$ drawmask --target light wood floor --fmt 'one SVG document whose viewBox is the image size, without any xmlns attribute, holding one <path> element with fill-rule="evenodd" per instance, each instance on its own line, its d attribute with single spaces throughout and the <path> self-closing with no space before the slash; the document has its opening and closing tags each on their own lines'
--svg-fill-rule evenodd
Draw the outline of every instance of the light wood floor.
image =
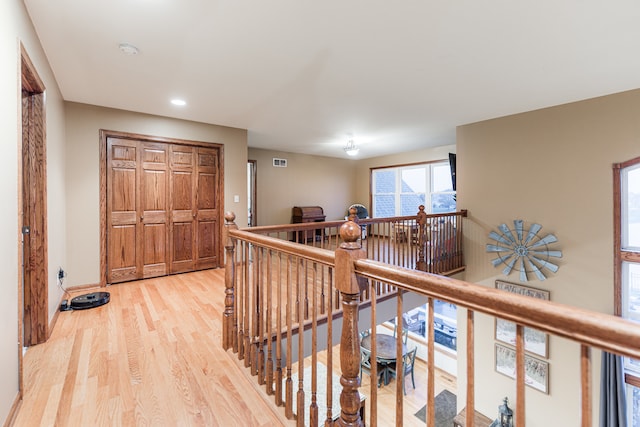
<svg viewBox="0 0 640 427">
<path fill-rule="evenodd" d="M 221 349 L 221 317 L 224 299 L 224 269 L 219 269 L 119 284 L 106 288 L 111 295 L 110 303 L 100 308 L 60 313 L 50 338 L 46 343 L 29 348 L 24 357 L 24 398 L 13 426 L 271 426 L 296 424 L 284 418 L 284 409 L 274 407 L 272 396 L 267 396 L 233 354 Z M 426 371 L 424 362 L 416 365 L 416 391 L 408 384 L 405 400 L 405 425 L 414 424 L 409 418 L 426 403 Z M 391 385 L 378 390 L 378 425 L 393 425 L 393 409 L 395 405 L 395 387 Z M 445 388 L 455 392 L 455 379 L 443 373 L 436 373 L 436 393 Z M 362 390 L 366 389 L 368 380 L 364 378 Z"/>
<path fill-rule="evenodd" d="M 405 387 L 407 394 L 403 396 L 403 416 L 400 425 L 408 427 L 415 426 L 425 426 L 425 422 L 421 421 L 413 415 L 427 403 L 427 369 L 426 362 L 416 359 L 416 364 L 414 369 L 415 389 L 413 389 L 410 376 L 405 377 Z M 393 378 L 388 385 L 383 385 L 377 389 L 377 420 L 378 426 L 396 426 L 396 416 L 395 412 L 397 384 Z M 434 391 L 435 396 L 446 389 L 456 395 L 457 389 L 456 378 L 440 370 L 436 370 L 434 380 L 435 384 Z M 365 402 L 366 412 L 365 421 L 369 426 L 371 411 L 371 388 L 370 378 L 365 372 L 361 381 L 360 393 L 368 397 Z M 340 362 L 339 345 L 333 348 L 333 366 L 340 373 Z M 318 362 L 326 365 L 327 357 L 326 351 L 318 352 Z M 309 362 L 310 356 L 305 361 L 305 367 Z M 298 371 L 295 363 L 293 372 Z M 412 347 L 411 342 L 407 346 Z M 321 415 L 320 419 L 324 419 Z"/>
</svg>

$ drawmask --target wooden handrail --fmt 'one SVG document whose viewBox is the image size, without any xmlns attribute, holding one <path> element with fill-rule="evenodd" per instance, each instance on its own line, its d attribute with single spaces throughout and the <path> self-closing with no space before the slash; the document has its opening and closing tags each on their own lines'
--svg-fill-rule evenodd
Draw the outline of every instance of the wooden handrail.
<svg viewBox="0 0 640 427">
<path fill-rule="evenodd" d="M 287 254 L 294 255 L 328 265 L 335 265 L 335 252 L 311 246 L 301 245 L 297 243 L 287 241 L 266 236 L 245 230 L 230 229 L 228 233 L 230 237 L 241 240 L 273 250 Z"/>
<path fill-rule="evenodd" d="M 592 347 L 640 360 L 640 329 L 636 323 L 615 316 L 545 300 L 536 299 L 468 282 L 367 259 L 360 243 L 361 226 L 369 220 L 338 222 L 343 243 L 334 251 L 319 248 L 263 235 L 257 231 L 315 228 L 317 224 L 276 227 L 261 227 L 248 230 L 236 230 L 232 214 L 226 214 L 225 247 L 228 251 L 223 332 L 223 348 L 238 351 L 260 383 L 265 383 L 269 394 L 274 393 L 276 402 L 282 405 L 283 384 L 286 385 L 286 414 L 290 419 L 299 414 L 298 426 L 304 417 L 303 362 L 304 325 L 311 322 L 313 353 L 317 352 L 318 307 L 316 303 L 316 285 L 325 281 L 320 276 L 317 265 L 327 269 L 328 295 L 339 292 L 342 306 L 342 328 L 340 344 L 341 387 L 341 413 L 336 425 L 361 425 L 359 409 L 360 399 L 358 314 L 364 294 L 371 294 L 372 329 L 376 324 L 376 287 L 385 286 L 396 294 L 398 317 L 403 312 L 403 293 L 411 292 L 427 297 L 431 308 L 435 298 L 467 309 L 467 385 L 467 414 L 474 412 L 474 313 L 479 312 L 516 323 L 516 416 L 520 426 L 525 424 L 524 326 L 577 342 L 580 346 L 582 425 L 591 424 L 591 385 L 590 372 Z M 272 254 L 282 254 L 286 260 L 286 313 L 286 335 L 280 327 L 280 313 L 276 327 L 271 325 L 270 309 L 265 310 L 264 296 L 271 298 Z M 428 377 L 433 378 L 433 322 L 429 322 Z M 298 384 L 292 384 L 291 357 L 298 357 Z M 281 341 L 286 339 L 286 376 L 282 365 Z M 402 392 L 397 392 L 396 416 L 402 415 Z M 319 418 L 316 403 L 312 400 L 311 419 L 315 424 Z M 330 330 L 334 313 L 333 302 L 329 302 L 329 310 L 326 314 Z M 295 327 L 299 341 L 296 355 L 291 344 Z M 276 339 L 276 366 L 270 365 L 273 350 L 270 344 Z M 311 318 L 307 317 L 309 294 L 313 298 Z M 433 384 L 429 384 L 427 401 L 433 403 Z M 297 410 L 290 402 L 297 385 Z M 329 362 L 327 381 L 331 389 L 331 362 Z M 375 405 L 377 393 L 374 385 L 370 395 Z M 317 379 L 314 368 L 311 380 L 315 391 Z M 312 278 L 308 277 L 307 263 L 312 264 Z M 372 408 L 373 425 L 378 415 Z M 334 344 L 327 338 L 328 349 Z M 473 425 L 473 420 L 467 419 L 467 425 Z M 329 407 L 327 422 L 331 424 Z M 263 368 L 267 357 L 266 374 Z M 292 278 L 292 269 L 297 270 Z M 263 353 L 266 342 L 268 349 Z M 306 288 L 310 281 L 311 289 Z"/>
<path fill-rule="evenodd" d="M 615 316 L 550 301 L 532 298 L 451 278 L 389 265 L 371 260 L 359 260 L 355 262 L 355 273 L 373 280 L 385 281 L 394 285 L 401 289 L 449 302 L 468 309 L 498 317 L 607 351 L 633 358 L 640 358 L 640 329 L 637 323 Z"/>
</svg>

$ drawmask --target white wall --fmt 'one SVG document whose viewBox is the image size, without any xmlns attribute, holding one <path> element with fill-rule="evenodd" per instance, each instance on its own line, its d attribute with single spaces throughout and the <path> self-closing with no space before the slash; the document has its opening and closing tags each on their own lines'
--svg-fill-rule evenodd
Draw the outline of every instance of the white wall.
<svg viewBox="0 0 640 427">
<path fill-rule="evenodd" d="M 67 146 L 66 150 L 67 162 L 66 186 L 67 190 L 67 265 L 68 275 L 67 282 L 68 286 L 91 285 L 99 284 L 100 264 L 99 171 L 99 129 L 136 133 L 153 136 L 182 139 L 223 144 L 224 166 L 224 211 L 232 210 L 236 212 L 237 224 L 247 224 L 247 178 L 246 174 L 247 152 L 247 134 L 246 130 L 200 123 L 75 103 L 65 102 L 66 112 Z M 235 194 L 239 196 L 240 203 L 233 202 Z"/>
<path fill-rule="evenodd" d="M 506 277 L 489 263 L 496 256 L 485 252 L 489 232 L 502 223 L 512 226 L 513 219 L 522 219 L 529 225 L 534 222 L 543 225 L 542 233 L 554 233 L 559 240 L 551 249 L 562 249 L 563 257 L 557 261 L 561 269 L 542 282 L 532 278 L 526 285 L 550 291 L 553 301 L 611 314 L 614 310 L 613 265 L 613 197 L 612 164 L 640 156 L 640 90 L 628 92 L 458 127 L 457 160 L 458 204 L 470 211 L 465 226 L 466 280 L 493 287 L 496 278 L 520 284 L 515 274 Z M 553 414 L 553 425 L 577 425 L 579 418 L 579 346 L 553 336 L 549 342 L 550 386 L 548 396 L 527 387 L 527 426 L 549 426 L 549 414 Z M 494 416 L 504 396 L 515 402 L 515 381 L 494 372 L 494 319 L 478 315 L 475 324 L 476 407 L 483 413 Z M 594 412 L 598 412 L 600 353 L 594 350 L 593 366 L 594 380 Z M 460 321 L 459 317 L 459 346 L 464 349 L 464 326 Z M 464 353 L 459 352 L 459 372 L 465 372 Z M 465 378 L 459 377 L 459 390 L 466 389 Z M 458 402 L 464 406 L 464 397 L 460 393 Z"/>
<path fill-rule="evenodd" d="M 20 94 L 20 41 L 23 44 L 46 88 L 46 143 L 47 165 L 48 263 L 49 320 L 54 315 L 61 293 L 56 284 L 56 274 L 58 266 L 64 266 L 66 253 L 65 232 L 64 147 L 65 142 L 64 111 L 58 87 L 21 0 L 7 0 L 0 3 L 0 95 L 0 116 L 2 120 L 0 130 L 0 144 L 2 148 L 0 159 L 0 198 L 2 205 L 0 212 L 0 271 L 4 272 L 0 291 L 0 379 L 0 422 L 5 420 L 18 395 L 18 323 L 19 257 L 18 183 L 21 143 Z"/>
</svg>

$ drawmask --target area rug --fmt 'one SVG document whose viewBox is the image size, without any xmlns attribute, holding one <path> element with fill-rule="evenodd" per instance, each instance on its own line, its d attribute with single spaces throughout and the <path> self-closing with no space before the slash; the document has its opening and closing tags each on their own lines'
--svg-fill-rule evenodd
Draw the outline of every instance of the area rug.
<svg viewBox="0 0 640 427">
<path fill-rule="evenodd" d="M 456 415 L 456 395 L 446 390 L 444 390 L 435 397 L 435 427 L 451 427 L 453 424 L 453 420 Z M 426 422 L 426 405 L 414 414 L 414 415 L 423 422 Z"/>
</svg>

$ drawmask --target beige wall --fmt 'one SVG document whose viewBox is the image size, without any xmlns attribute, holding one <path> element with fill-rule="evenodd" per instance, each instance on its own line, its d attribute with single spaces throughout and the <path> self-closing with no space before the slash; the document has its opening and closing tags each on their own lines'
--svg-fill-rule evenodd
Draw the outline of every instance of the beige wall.
<svg viewBox="0 0 640 427">
<path fill-rule="evenodd" d="M 68 282 L 69 286 L 95 284 L 99 282 L 99 252 L 100 248 L 99 233 L 99 130 L 103 129 L 149 135 L 224 144 L 224 209 L 237 211 L 238 221 L 246 222 L 246 190 L 247 134 L 246 130 L 167 118 L 75 103 L 66 103 L 67 149 L 67 173 L 66 177 L 67 193 L 67 246 Z M 235 194 L 239 196 L 240 203 L 233 203 Z"/>
<path fill-rule="evenodd" d="M 392 155 L 359 160 L 351 159 L 341 159 L 251 148 L 249 150 L 249 159 L 257 160 L 258 192 L 258 225 L 285 224 L 291 222 L 291 207 L 296 206 L 319 205 L 323 207 L 327 220 L 344 219 L 347 207 L 354 203 L 360 203 L 370 208 L 370 168 L 440 160 L 448 160 L 448 153 L 457 151 L 454 144 Z M 279 168 L 271 166 L 274 157 L 288 159 L 288 168 Z"/>
<path fill-rule="evenodd" d="M 249 159 L 257 161 L 257 225 L 287 224 L 291 222 L 291 209 L 295 206 L 322 206 L 327 221 L 344 219 L 349 205 L 360 201 L 355 199 L 355 161 L 349 160 L 250 148 Z M 287 168 L 273 167 L 272 162 L 273 157 L 287 159 Z M 245 223 L 236 222 L 241 228 Z"/>
<path fill-rule="evenodd" d="M 543 226 L 542 233 L 554 233 L 560 241 L 552 246 L 563 251 L 558 274 L 548 273 L 549 278 L 542 282 L 531 278 L 527 285 L 550 291 L 553 301 L 613 314 L 612 164 L 640 156 L 640 90 L 623 93 L 459 127 L 457 134 L 458 204 L 469 210 L 470 217 L 465 225 L 465 254 L 467 261 L 466 280 L 492 287 L 496 278 L 519 283 L 517 275 L 505 276 L 489 263 L 494 256 L 485 252 L 489 232 L 502 223 L 512 226 L 513 219 L 522 219 L 528 224 L 535 222 Z M 557 338 L 550 338 L 550 395 L 527 389 L 528 426 L 549 426 L 548 414 L 554 414 L 554 425 L 575 425 L 579 417 L 579 346 Z M 515 402 L 515 382 L 494 372 L 494 320 L 479 315 L 476 324 L 476 390 L 477 408 L 487 414 L 497 414 L 496 409 L 505 395 Z M 593 365 L 595 377 L 594 408 L 598 409 L 599 354 L 596 350 Z M 464 353 L 459 353 L 459 372 L 464 372 Z M 464 391 L 464 379 L 459 377 L 459 387 Z M 464 341 L 460 340 L 459 348 L 464 348 Z"/>
<path fill-rule="evenodd" d="M 61 295 L 56 282 L 57 267 L 65 264 L 65 247 L 64 132 L 64 111 L 59 90 L 22 1 L 18 0 L 0 1 L 0 102 L 0 115 L 2 122 L 0 129 L 0 144 L 2 148 L 0 159 L 0 198 L 2 205 L 0 212 L 0 270 L 4 273 L 0 290 L 0 388 L 0 422 L 4 422 L 18 395 L 18 328 L 19 258 L 18 182 L 20 166 L 21 127 L 20 112 L 20 42 L 24 46 L 46 88 L 46 124 L 48 247 L 48 318 L 52 318 Z"/>
</svg>

